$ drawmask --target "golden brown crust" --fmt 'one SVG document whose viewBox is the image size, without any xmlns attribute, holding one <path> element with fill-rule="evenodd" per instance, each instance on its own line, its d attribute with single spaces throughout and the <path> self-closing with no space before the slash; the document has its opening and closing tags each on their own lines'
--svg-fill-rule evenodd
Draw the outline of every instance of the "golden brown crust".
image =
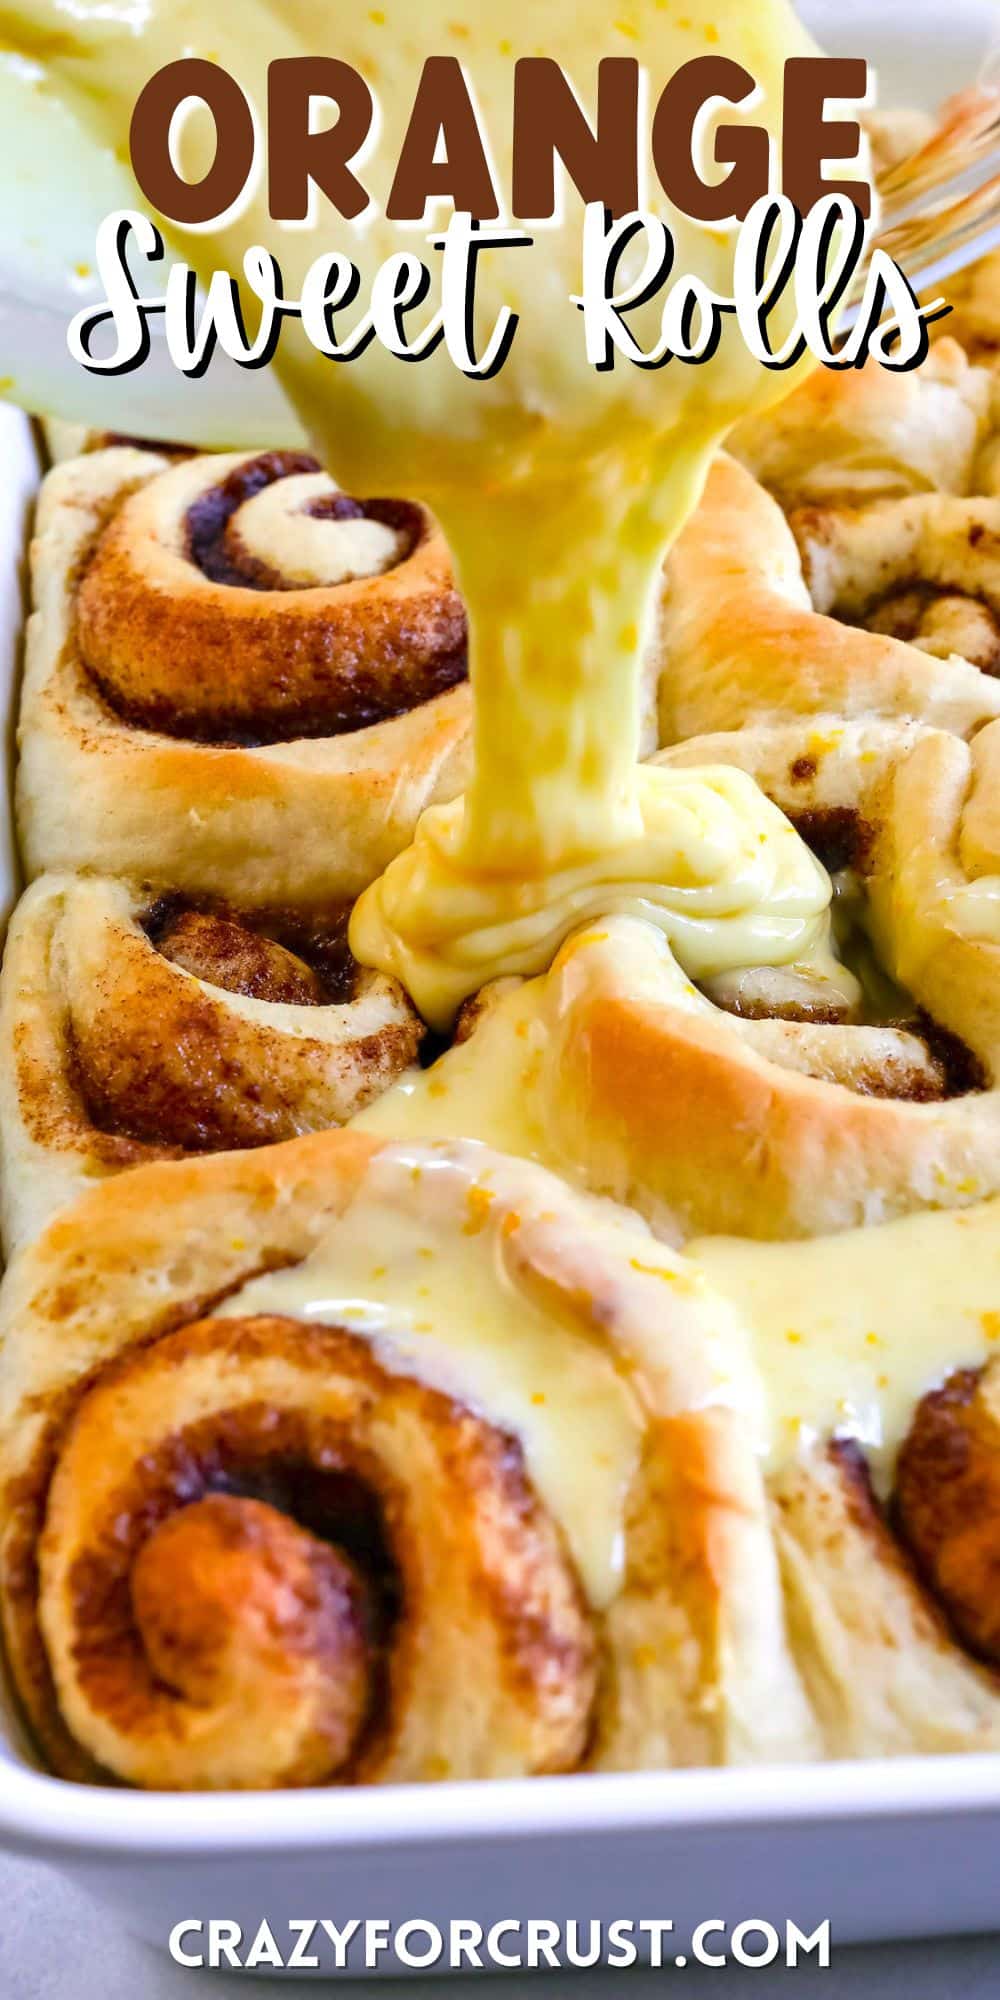
<svg viewBox="0 0 1000 2000">
<path fill-rule="evenodd" d="M 3 1287 L 5 1393 L 0 1442 L 4 1525 L 0 1569 L 7 1656 L 21 1700 L 53 1766 L 67 1776 L 186 1786 L 392 1780 L 560 1769 L 587 1759 L 598 1768 L 809 1752 L 815 1741 L 787 1655 L 760 1468 L 736 1410 L 712 1406 L 714 1308 L 684 1284 L 663 1282 L 550 1174 L 473 1149 L 436 1149 L 457 1171 L 425 1179 L 441 1221 L 490 1264 L 501 1240 L 523 1294 L 586 1342 L 610 1346 L 648 1414 L 647 1443 L 626 1508 L 626 1581 L 607 1615 L 586 1604 L 562 1532 L 533 1489 L 520 1444 L 490 1415 L 393 1366 L 359 1333 L 274 1316 L 199 1317 L 258 1271 L 301 1261 L 363 1188 L 381 1150 L 355 1134 L 338 1132 L 247 1155 L 148 1167 L 88 1196 L 14 1263 Z M 490 1175 L 490 1225 L 468 1239 L 469 1188 Z M 183 1610 L 170 1597 L 180 1562 L 186 1567 Z M 392 1188 L 415 1187 L 408 1155 Z M 661 1634 L 684 1645 L 683 1676 Z"/>
<path fill-rule="evenodd" d="M 593 1183 L 634 1204 L 668 1229 L 779 1238 L 857 1227 L 920 1207 L 972 1199 L 995 1190 L 998 1113 L 992 1094 L 965 1104 L 920 1104 L 860 1092 L 838 1080 L 805 1074 L 763 1057 L 721 1025 L 670 1006 L 630 1002 L 623 992 L 580 1003 L 566 1029 L 561 1058 L 571 1079 L 563 1122 Z"/>
<path fill-rule="evenodd" d="M 872 164 L 878 183 L 892 169 L 919 151 L 934 134 L 935 120 L 930 113 L 909 107 L 880 108 L 866 114 L 861 121 L 870 143 Z"/>
<path fill-rule="evenodd" d="M 1000 1190 L 1000 946 L 995 939 L 991 883 L 1000 870 L 1000 829 L 991 769 L 1000 752 L 1000 728 L 984 729 L 971 747 L 941 731 L 824 719 L 811 728 L 766 725 L 694 740 L 660 755 L 670 765 L 733 763 L 747 770 L 815 838 L 830 866 L 853 862 L 854 923 L 890 987 L 891 1012 L 861 1024 L 739 1018 L 696 989 L 645 927 L 621 918 L 573 942 L 553 969 L 544 1006 L 554 1028 L 547 1060 L 551 1117 L 563 1157 L 578 1163 L 592 1185 L 630 1202 L 671 1232 L 722 1232 L 781 1238 L 862 1226 L 927 1207 L 960 1206 Z"/>
<path fill-rule="evenodd" d="M 314 1651 L 329 1668 L 324 1733 L 334 1762 L 343 1763 L 364 1717 L 364 1681 L 369 1658 L 355 1567 L 334 1549 L 305 1534 L 280 1510 L 246 1497 L 218 1491 L 166 1518 L 141 1546 L 131 1573 L 131 1602 L 154 1684 L 183 1691 L 202 1708 L 214 1701 L 230 1649 L 225 1633 L 236 1617 L 250 1629 L 273 1669 L 294 1671 L 300 1659 Z M 74 1605 L 84 1623 L 92 1610 L 87 1593 L 108 1590 L 96 1563 L 87 1563 L 73 1579 Z M 98 1662 L 92 1652 L 84 1663 L 92 1676 Z"/>
<path fill-rule="evenodd" d="M 307 453 L 272 452 L 250 457 L 197 458 L 152 479 L 125 499 L 100 537 L 78 585 L 77 640 L 91 678 L 118 715 L 144 728 L 205 741 L 272 741 L 350 731 L 416 708 L 465 676 L 465 618 L 442 535 L 423 508 L 390 502 L 356 502 L 336 490 Z M 239 522 L 261 495 L 280 499 L 288 492 L 287 510 L 258 533 L 265 549 L 274 544 L 277 527 L 289 530 L 294 551 L 299 526 L 327 524 L 334 572 L 343 563 L 348 574 L 324 588 L 321 561 L 314 579 L 296 588 L 282 576 L 280 542 L 271 569 L 239 538 Z M 366 548 L 358 550 L 361 575 L 351 575 L 350 534 L 377 521 L 385 530 L 387 567 L 366 575 Z"/>
<path fill-rule="evenodd" d="M 593 1638 L 555 1530 L 528 1485 L 517 1446 L 483 1419 L 413 1379 L 385 1371 L 367 1344 L 343 1330 L 258 1318 L 197 1322 L 116 1364 L 84 1397 L 61 1444 L 41 1546 L 41 1620 L 61 1714 L 120 1777 L 158 1787 L 289 1785 L 427 1775 L 450 1754 L 437 1724 L 444 1646 L 463 1652 L 484 1709 L 472 1759 L 496 1756 L 488 1735 L 503 1725 L 533 1769 L 561 1768 L 579 1755 L 592 1693 Z M 170 1599 L 177 1560 L 187 1564 L 184 1614 Z M 223 1533 L 228 1544 L 201 1569 L 207 1537 L 216 1549 Z M 177 1423 L 188 1402 L 198 1418 Z"/>
<path fill-rule="evenodd" d="M 1000 1413 L 998 1409 L 998 1371 L 994 1365 L 983 1370 L 960 1370 L 921 1400 L 899 1454 L 894 1497 L 899 1527 L 922 1573 L 966 1644 L 980 1657 L 1000 1666 Z"/>
<path fill-rule="evenodd" d="M 363 560 L 380 564 L 397 544 L 396 530 L 375 520 L 327 520 L 309 511 L 332 497 L 321 474 L 294 474 L 262 486 L 230 519 L 250 516 L 245 532 L 251 565 L 275 547 L 283 564 L 304 555 L 308 577 L 292 589 L 212 581 L 186 553 L 190 512 L 262 461 L 244 455 L 191 459 L 171 467 L 163 456 L 121 446 L 58 466 L 43 485 L 32 555 L 34 610 L 29 624 L 20 727 L 18 820 L 28 870 L 89 868 L 251 905 L 290 904 L 306 909 L 355 896 L 405 843 L 424 804 L 458 791 L 467 772 L 468 689 L 450 685 L 462 668 L 460 614 L 439 536 L 420 516 L 413 553 L 383 575 L 325 586 L 314 579 L 325 565 L 343 574 L 343 547 L 330 557 L 328 533 L 371 528 L 378 544 Z M 98 652 L 96 679 L 84 655 L 89 642 Z M 282 513 L 282 487 L 292 485 L 295 503 Z"/>
<path fill-rule="evenodd" d="M 706 731 L 731 730 L 754 723 L 814 715 L 923 721 L 967 737 L 1000 713 L 1000 683 L 962 657 L 939 659 L 899 637 L 850 625 L 816 608 L 804 578 L 797 544 L 779 506 L 742 465 L 722 454 L 714 462 L 701 504 L 676 544 L 668 563 L 668 588 L 660 635 L 663 670 L 660 686 L 660 740 L 669 745 Z M 997 501 L 952 502 L 961 517 L 956 538 L 978 571 L 990 560 L 988 548 L 969 547 L 968 530 L 981 520 L 993 530 Z M 863 541 L 867 563 L 877 571 L 882 549 L 874 529 Z M 899 518 L 917 521 L 923 502 L 885 502 L 885 509 L 909 510 Z"/>
</svg>

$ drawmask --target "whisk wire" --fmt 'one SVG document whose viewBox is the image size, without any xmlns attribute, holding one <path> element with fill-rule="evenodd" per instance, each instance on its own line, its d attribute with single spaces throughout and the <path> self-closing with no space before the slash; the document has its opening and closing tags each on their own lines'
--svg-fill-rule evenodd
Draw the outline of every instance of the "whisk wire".
<svg viewBox="0 0 1000 2000">
<path fill-rule="evenodd" d="M 989 55 L 979 82 L 948 102 L 932 135 L 914 152 L 891 165 L 879 179 L 880 217 L 873 243 L 886 251 L 903 269 L 918 292 L 1000 247 L 1000 38 Z"/>
</svg>

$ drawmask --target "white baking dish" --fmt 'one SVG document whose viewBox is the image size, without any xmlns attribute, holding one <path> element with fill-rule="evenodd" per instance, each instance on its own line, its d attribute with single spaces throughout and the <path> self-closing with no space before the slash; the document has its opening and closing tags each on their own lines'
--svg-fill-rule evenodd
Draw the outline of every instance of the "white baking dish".
<svg viewBox="0 0 1000 2000">
<path fill-rule="evenodd" d="M 290 1918 L 424 1919 L 443 1928 L 457 1917 L 487 1926 L 502 1919 L 673 1919 L 669 1954 L 685 1952 L 690 1931 L 700 1920 L 793 1922 L 808 1934 L 827 1918 L 836 1942 L 990 1929 L 1000 1922 L 995 1858 L 1000 1840 L 1000 1757 L 942 1758 L 781 1769 L 713 1771 L 253 1796 L 164 1796 L 71 1786 L 33 1769 L 9 1704 L 0 1717 L 0 1842 L 57 1864 L 117 1912 L 131 1930 L 162 1947 L 180 1920 L 231 1919 L 251 1938 L 265 1916 L 286 1946 Z M 993 0 L 953 0 L 944 22 L 938 0 L 889 0 L 867 7 L 818 0 L 807 12 L 832 50 L 878 54 L 894 82 L 884 101 L 929 101 L 967 79 L 997 18 Z M 27 422 L 0 409 L 0 713 L 11 709 L 21 605 L 18 583 L 27 500 L 38 472 Z M 6 814 L 0 824 L 0 906 L 7 909 L 16 887 Z"/>
<path fill-rule="evenodd" d="M 485 1928 L 504 1917 L 565 1919 L 672 1918 L 671 1952 L 685 1950 L 687 1932 L 702 1919 L 793 1921 L 809 1934 L 825 1918 L 840 1941 L 993 1927 L 1000 1917 L 995 1861 L 1000 1832 L 1000 1758 L 929 1759 L 778 1770 L 715 1771 L 253 1796 L 172 1797 L 72 1786 L 36 1771 L 8 1703 L 0 1716 L 0 1842 L 57 1863 L 117 1911 L 129 1928 L 162 1947 L 181 1919 L 232 1918 L 252 1938 L 263 1916 L 286 1943 L 290 1918 L 476 1920 Z M 20 574 L 26 511 L 38 471 L 30 425 L 0 408 L 0 552 L 0 685 L 11 708 L 21 617 Z M 0 828 L 0 903 L 6 908 L 17 889 L 6 815 Z"/>
</svg>

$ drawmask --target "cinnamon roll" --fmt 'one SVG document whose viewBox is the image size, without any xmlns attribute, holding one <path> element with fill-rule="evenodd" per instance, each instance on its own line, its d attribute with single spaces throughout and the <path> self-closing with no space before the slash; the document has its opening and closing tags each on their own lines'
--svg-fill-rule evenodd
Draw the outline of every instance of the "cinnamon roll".
<svg viewBox="0 0 1000 2000">
<path fill-rule="evenodd" d="M 356 1134 L 336 1132 L 251 1154 L 142 1168 L 115 1187 L 96 1188 L 19 1258 L 5 1279 L 0 1582 L 8 1659 L 19 1698 L 44 1755 L 60 1776 L 177 1789 L 367 1783 L 811 1755 L 818 1740 L 787 1645 L 766 1493 L 740 1406 L 741 1345 L 724 1307 L 633 1218 L 577 1197 L 545 1171 L 468 1145 L 380 1149 Z"/>
<path fill-rule="evenodd" d="M 441 535 L 424 510 L 408 503 L 346 496 L 303 452 L 199 456 L 170 465 L 163 455 L 120 446 L 57 466 L 44 483 L 32 553 L 35 612 L 30 620 L 20 730 L 18 821 L 28 870 L 87 868 L 252 905 L 320 906 L 355 895 L 408 839 L 422 806 L 459 788 L 464 776 L 468 729 L 464 616 Z"/>
<path fill-rule="evenodd" d="M 670 557 L 661 644 L 667 668 L 661 681 L 661 738 L 666 741 L 771 715 L 831 712 L 919 718 L 967 735 L 999 712 L 996 679 L 1000 671 L 1000 384 L 946 335 L 914 373 L 889 375 L 875 364 L 840 372 L 817 370 L 777 411 L 737 426 L 728 447 L 774 497 L 787 518 L 731 460 L 718 460 L 702 502 Z"/>
<path fill-rule="evenodd" d="M 993 676 L 1000 670 L 1000 583 L 996 554 L 1000 523 L 998 492 L 998 385 L 985 369 L 970 365 L 955 340 L 946 337 L 933 351 L 924 367 L 911 376 L 888 378 L 876 367 L 810 384 L 792 398 L 766 436 L 757 424 L 742 431 L 736 443 L 741 455 L 784 505 L 802 558 L 803 574 L 816 610 L 851 625 L 901 638 L 944 661 L 958 655 Z"/>
<path fill-rule="evenodd" d="M 749 1331 L 765 1401 L 761 1441 L 790 1644 L 827 1756 L 847 1757 L 996 1748 L 1000 1720 L 994 1554 L 999 1542 L 1000 1458 L 995 1418 L 997 1395 L 996 1230 L 1000 1201 L 962 1211 L 930 1210 L 880 1227 L 876 1221 L 851 1234 L 780 1245 L 705 1237 L 684 1246 L 711 1283 L 737 1307 Z"/>
<path fill-rule="evenodd" d="M 895 1489 L 897 1523 L 917 1565 L 966 1644 L 981 1658 L 1000 1667 L 1000 1620 L 995 1585 L 1000 1539 L 1000 1372 L 994 1360 L 984 1368 L 958 1370 L 922 1399 L 900 1454 Z"/>
<path fill-rule="evenodd" d="M 660 732 L 664 745 L 711 730 L 727 730 L 769 719 L 830 715 L 922 720 L 967 738 L 1000 713 L 1000 582 L 995 553 L 1000 525 L 1000 499 L 915 491 L 859 506 L 810 504 L 787 521 L 778 504 L 738 461 L 721 454 L 713 465 L 702 502 L 670 554 L 661 631 Z"/>
<path fill-rule="evenodd" d="M 401 1107 L 391 1094 L 364 1116 L 376 1131 L 475 1129 L 639 1208 L 671 1240 L 704 1230 L 778 1239 L 853 1229 L 916 1211 L 972 1204 L 1000 1190 L 1000 955 L 996 887 L 1000 871 L 1000 827 L 995 808 L 1000 725 L 983 729 L 970 746 L 943 730 L 827 719 L 812 726 L 765 724 L 676 746 L 659 761 L 705 768 L 730 763 L 748 772 L 786 813 L 834 879 L 830 941 L 801 964 L 735 967 L 702 979 L 634 909 L 590 925 L 567 942 L 548 974 L 482 1007 L 471 1037 L 442 1058 Z"/>
<path fill-rule="evenodd" d="M 843 371 L 815 370 L 769 415 L 742 420 L 730 435 L 726 446 L 791 513 L 799 507 L 852 506 L 923 493 L 965 495 L 994 490 L 983 481 L 984 454 L 996 427 L 995 390 L 989 372 L 974 364 L 950 332 L 942 336 L 918 370 L 892 374 L 873 364 Z"/>
<path fill-rule="evenodd" d="M 46 876 L 29 888 L 12 919 L 0 984 L 0 1133 L 4 1234 L 8 1252 L 39 1230 L 51 1214 L 99 1178 L 153 1159 L 263 1144 L 345 1122 L 414 1061 L 424 1028 L 396 982 L 357 967 L 346 944 L 347 909 L 304 918 L 294 912 L 238 910 L 173 894 L 163 897 L 106 877 Z"/>
<path fill-rule="evenodd" d="M 1000 1739 L 1000 1688 L 990 1662 L 997 1658 L 969 1645 L 951 1620 L 949 1602 L 916 1565 L 904 1523 L 875 1496 L 863 1450 L 851 1440 L 833 1437 L 790 1461 L 770 1483 L 777 1553 L 781 1569 L 791 1647 L 829 1756 L 843 1757 L 996 1749 Z M 934 1485 L 931 1510 L 949 1506 L 946 1482 Z M 924 1420 L 918 1407 L 913 1430 L 918 1433 Z"/>
</svg>

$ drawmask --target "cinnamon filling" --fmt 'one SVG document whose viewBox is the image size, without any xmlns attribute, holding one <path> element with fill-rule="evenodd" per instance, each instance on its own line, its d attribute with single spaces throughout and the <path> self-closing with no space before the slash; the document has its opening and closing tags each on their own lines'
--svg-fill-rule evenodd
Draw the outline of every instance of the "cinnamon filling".
<svg viewBox="0 0 1000 2000">
<path fill-rule="evenodd" d="M 80 658 L 103 701 L 129 725 L 217 747 L 243 747 L 351 733 L 410 712 L 455 686 L 468 672 L 465 616 L 441 536 L 424 509 L 402 499 L 359 500 L 337 491 L 292 497 L 283 520 L 286 547 L 296 548 L 295 522 L 336 521 L 366 525 L 374 542 L 356 570 L 284 575 L 278 552 L 271 561 L 267 540 L 254 547 L 242 513 L 262 492 L 288 478 L 308 479 L 320 471 L 313 456 L 300 451 L 272 451 L 247 459 L 206 486 L 179 517 L 183 554 L 175 552 L 178 518 L 171 510 L 169 470 L 124 501 L 99 540 L 80 583 L 76 609 Z M 178 574 L 186 560 L 193 566 L 190 588 Z"/>
<path fill-rule="evenodd" d="M 1000 1429 L 990 1394 L 984 1390 L 985 1369 L 963 1369 L 921 1399 L 899 1455 L 892 1511 L 896 1527 L 924 1582 L 946 1612 L 959 1639 L 976 1657 L 1000 1667 Z"/>
<path fill-rule="evenodd" d="M 233 993 L 276 1004 L 317 1005 L 347 1004 L 356 996 L 359 969 L 347 942 L 350 907 L 310 918 L 293 911 L 238 912 L 216 901 L 165 896 L 144 916 L 143 929 L 158 952 L 196 977 Z"/>
<path fill-rule="evenodd" d="M 114 1538 L 78 1557 L 69 1579 L 78 1638 L 74 1656 L 81 1686 L 97 1713 L 142 1730 L 143 1656 L 152 1674 L 151 1695 L 162 1686 L 195 1696 L 200 1678 L 209 1702 L 227 1625 L 253 1624 L 255 1582 L 278 1616 L 294 1586 L 300 1599 L 301 1647 L 318 1647 L 331 1670 L 335 1660 L 363 1683 L 363 1696 L 341 1754 L 356 1756 L 385 1705 L 388 1654 L 404 1608 L 403 1581 L 388 1529 L 384 1468 L 353 1462 L 343 1427 L 331 1425 L 327 1441 L 317 1453 L 317 1422 L 264 1404 L 250 1404 L 185 1427 L 144 1458 L 116 1496 Z M 295 1648 L 295 1630 L 280 1633 L 281 1646 Z M 305 1573 L 295 1579 L 294 1557 L 306 1558 Z"/>
<path fill-rule="evenodd" d="M 296 474 L 318 472 L 321 468 L 312 454 L 288 450 L 268 452 L 242 464 L 193 503 L 186 515 L 187 553 L 208 580 L 224 585 L 265 590 L 301 588 L 242 547 L 238 533 L 230 532 L 237 510 L 271 483 Z M 423 533 L 421 511 L 410 502 L 378 499 L 361 501 L 339 492 L 322 496 L 303 509 L 310 517 L 338 521 L 373 519 L 393 528 L 401 540 L 395 563 L 406 561 Z"/>
<path fill-rule="evenodd" d="M 876 831 L 854 807 L 816 807 L 790 816 L 798 832 L 834 879 L 834 933 L 845 978 L 838 980 L 836 967 L 801 965 L 747 968 L 712 981 L 702 988 L 715 1005 L 751 1023 L 782 1022 L 821 1032 L 796 1054 L 790 1045 L 761 1044 L 761 1053 L 863 1095 L 916 1103 L 940 1102 L 986 1089 L 989 1081 L 978 1059 L 963 1041 L 916 1006 L 879 963 L 865 930 L 858 888 L 869 862 Z M 815 761 L 805 756 L 789 768 L 792 782 L 807 782 L 815 773 Z M 822 1030 L 831 1030 L 831 1040 L 822 1039 Z"/>
<path fill-rule="evenodd" d="M 69 1019 L 64 1028 L 66 1082 L 92 1133 L 101 1134 L 122 1166 L 151 1157 L 261 1146 L 346 1120 L 414 1059 L 421 1038 L 420 1023 L 402 999 L 394 1018 L 378 1019 L 368 1032 L 347 1025 L 339 1062 L 325 1070 L 327 1044 L 292 1032 L 287 1050 L 270 1052 L 267 1021 L 234 1017 L 230 1034 L 213 987 L 272 1006 L 343 1007 L 362 996 L 364 976 L 348 949 L 346 908 L 309 919 L 298 912 L 267 911 L 244 915 L 222 904 L 167 895 L 150 908 L 140 926 L 160 957 L 192 978 L 174 978 L 154 958 L 145 992 L 158 1021 L 156 1035 L 106 1009 L 95 1018 Z"/>
<path fill-rule="evenodd" d="M 796 830 L 830 875 L 835 876 L 847 867 L 863 873 L 872 849 L 875 831 L 854 806 L 813 807 L 788 815 Z M 793 771 L 797 781 L 806 781 L 815 774 L 815 763 L 804 757 Z"/>
<path fill-rule="evenodd" d="M 230 991 L 274 1003 L 317 1005 L 323 997 L 319 979 L 301 959 L 271 940 L 249 931 L 237 922 L 219 915 L 189 910 L 181 913 L 159 938 L 161 954 L 198 977 Z"/>
<path fill-rule="evenodd" d="M 1000 623 L 989 583 L 1000 539 L 989 520 L 966 521 L 956 529 L 945 495 L 941 560 L 922 557 L 918 548 L 903 552 L 895 546 L 891 500 L 889 538 L 883 555 L 880 540 L 883 528 L 877 499 L 870 521 L 848 494 L 842 542 L 835 495 L 830 494 L 822 506 L 794 506 L 787 516 L 799 550 L 805 579 L 817 610 L 848 627 L 898 639 L 944 661 L 956 654 L 990 676 L 1000 675 Z M 933 513 L 923 520 L 933 535 Z"/>
<path fill-rule="evenodd" d="M 127 447 L 155 453 L 160 456 L 176 460 L 192 456 L 194 447 L 182 443 L 149 438 L 132 434 L 110 431 L 102 434 L 101 443 L 102 448 Z"/>
<path fill-rule="evenodd" d="M 902 588 L 895 589 L 874 602 L 859 621 L 843 619 L 845 623 L 860 623 L 865 629 L 912 643 L 941 658 L 956 653 L 990 676 L 1000 675 L 1000 626 L 993 608 L 977 597 L 917 580 Z"/>
<path fill-rule="evenodd" d="M 468 1406 L 411 1375 L 384 1368 L 369 1342 L 341 1327 L 259 1314 L 200 1320 L 126 1350 L 77 1388 L 48 1431 L 44 1471 L 31 1500 L 8 1490 L 22 1574 L 4 1604 L 32 1722 L 59 1769 L 79 1774 L 82 1749 L 95 1775 L 155 1786 L 262 1788 L 371 1780 L 382 1768 L 422 1777 L 492 1766 L 498 1727 L 538 1770 L 570 1769 L 583 1752 L 595 1692 L 595 1639 L 585 1601 L 556 1524 L 532 1490 L 520 1441 Z M 440 1736 L 439 1704 L 462 1665 L 477 1681 L 461 1689 L 455 1746 Z"/>
</svg>

